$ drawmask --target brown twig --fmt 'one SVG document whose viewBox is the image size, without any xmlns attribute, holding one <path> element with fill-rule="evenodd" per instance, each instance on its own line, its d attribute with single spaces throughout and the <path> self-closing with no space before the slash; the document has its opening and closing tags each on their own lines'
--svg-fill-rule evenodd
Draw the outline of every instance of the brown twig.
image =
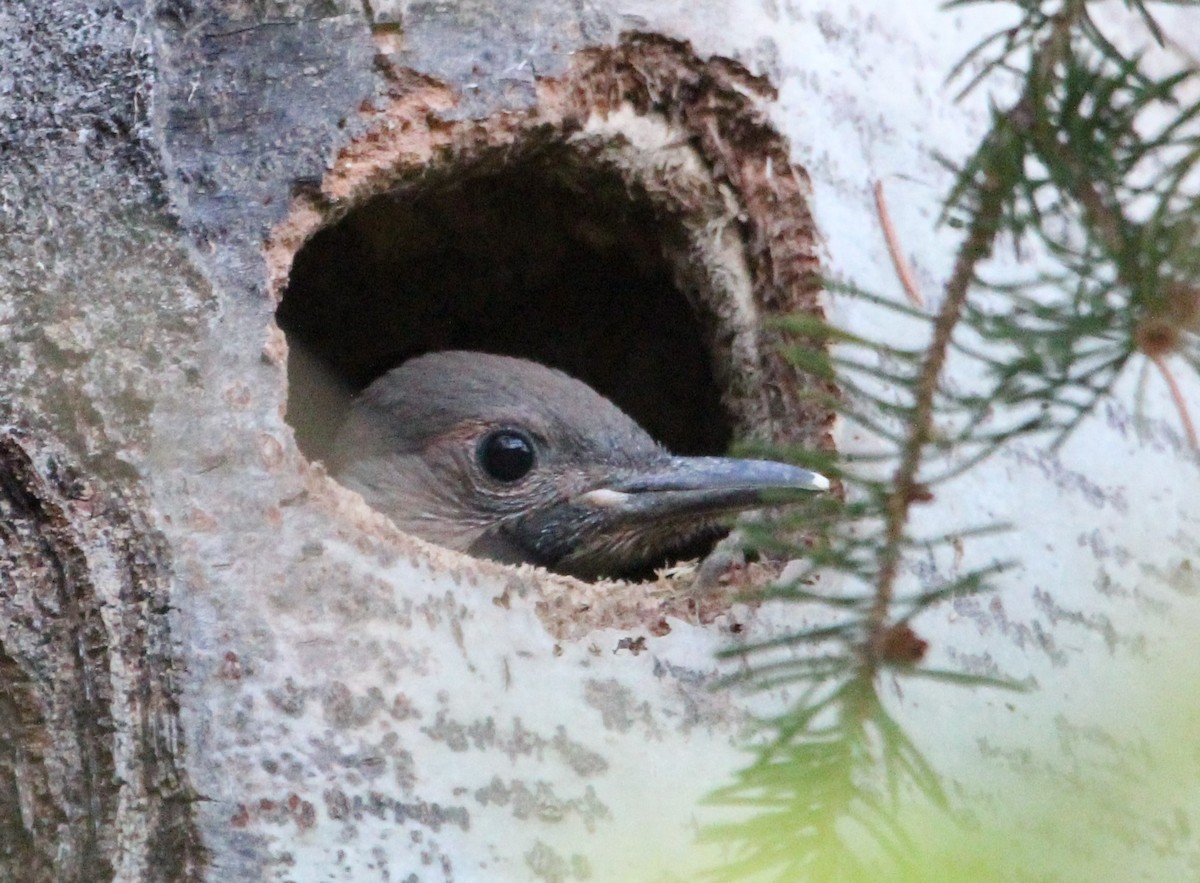
<svg viewBox="0 0 1200 883">
<path fill-rule="evenodd" d="M 1197 435 L 1196 429 L 1191 419 L 1184 396 L 1166 362 L 1165 358 L 1161 355 L 1148 355 L 1147 358 L 1157 367 L 1167 384 L 1179 415 L 1186 435 L 1192 448 L 1200 448 L 1200 440 Z"/>
<path fill-rule="evenodd" d="M 925 301 L 917 285 L 908 263 L 901 251 L 898 238 L 887 208 L 882 181 L 876 181 L 873 188 L 875 204 L 885 242 L 896 274 L 910 301 L 918 308 L 925 308 Z"/>
</svg>

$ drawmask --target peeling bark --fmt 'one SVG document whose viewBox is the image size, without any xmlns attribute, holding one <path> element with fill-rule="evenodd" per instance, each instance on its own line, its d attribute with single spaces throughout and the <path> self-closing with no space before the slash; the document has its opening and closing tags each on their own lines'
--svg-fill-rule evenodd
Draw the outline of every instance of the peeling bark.
<svg viewBox="0 0 1200 883">
<path fill-rule="evenodd" d="M 163 539 L 148 529 L 136 503 L 125 493 L 105 487 L 70 464 L 65 453 L 12 432 L 0 436 L 0 820 L 0 879 L 16 881 L 91 881 L 110 878 L 133 863 L 143 868 L 139 880 L 200 880 L 204 858 L 190 805 L 196 798 L 179 766 L 179 722 L 174 690 L 175 665 L 166 624 L 170 563 Z"/>
</svg>

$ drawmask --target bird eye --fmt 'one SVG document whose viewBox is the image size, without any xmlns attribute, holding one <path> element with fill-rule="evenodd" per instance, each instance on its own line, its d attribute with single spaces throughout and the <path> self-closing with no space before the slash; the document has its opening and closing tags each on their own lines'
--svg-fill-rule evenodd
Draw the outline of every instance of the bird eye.
<svg viewBox="0 0 1200 883">
<path fill-rule="evenodd" d="M 477 450 L 477 456 L 480 464 L 487 474 L 501 482 L 514 482 L 525 476 L 533 468 L 535 459 L 533 442 L 524 434 L 515 430 L 506 429 L 491 433 L 482 439 Z"/>
</svg>

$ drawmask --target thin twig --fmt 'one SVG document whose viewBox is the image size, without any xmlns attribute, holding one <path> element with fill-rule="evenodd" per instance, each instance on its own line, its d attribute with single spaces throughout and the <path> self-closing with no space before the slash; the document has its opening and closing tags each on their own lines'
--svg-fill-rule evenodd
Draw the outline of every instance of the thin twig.
<svg viewBox="0 0 1200 883">
<path fill-rule="evenodd" d="M 1196 429 L 1191 419 L 1184 396 L 1166 362 L 1165 358 L 1160 354 L 1146 356 L 1157 367 L 1167 384 L 1183 425 L 1184 430 L 1192 449 L 1200 448 L 1200 440 L 1197 435 Z"/>
<path fill-rule="evenodd" d="M 909 266 L 901 251 L 898 238 L 887 208 L 882 181 L 875 181 L 873 189 L 876 208 L 885 241 L 895 272 L 910 301 L 918 308 L 925 308 L 925 302 Z"/>
</svg>

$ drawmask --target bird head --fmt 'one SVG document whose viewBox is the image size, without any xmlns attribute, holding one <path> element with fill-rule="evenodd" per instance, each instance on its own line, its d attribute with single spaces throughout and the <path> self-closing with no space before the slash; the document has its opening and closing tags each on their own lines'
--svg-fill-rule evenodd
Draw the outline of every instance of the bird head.
<svg viewBox="0 0 1200 883">
<path fill-rule="evenodd" d="M 434 353 L 415 358 L 377 379 L 357 399 L 334 445 L 334 467 L 337 478 L 408 532 L 453 549 L 509 563 L 530 563 L 582 578 L 617 577 L 643 570 L 719 531 L 734 513 L 759 507 L 782 492 L 825 490 L 829 481 L 816 473 L 772 461 L 672 456 L 621 410 L 582 382 L 542 365 L 508 357 L 458 351 Z"/>
</svg>

